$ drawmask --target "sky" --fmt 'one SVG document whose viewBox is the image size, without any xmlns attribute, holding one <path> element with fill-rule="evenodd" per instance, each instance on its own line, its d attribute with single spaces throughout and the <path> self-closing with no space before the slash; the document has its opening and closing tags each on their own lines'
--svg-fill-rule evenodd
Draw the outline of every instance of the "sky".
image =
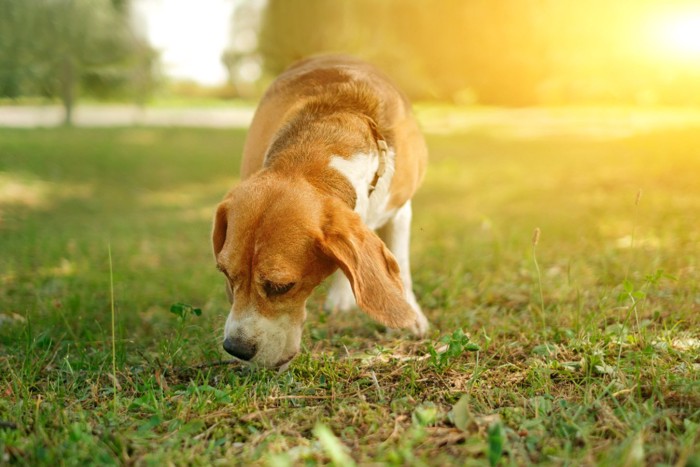
<svg viewBox="0 0 700 467">
<path fill-rule="evenodd" d="M 145 30 L 152 45 L 161 52 L 161 59 L 166 76 L 176 79 L 190 79 L 205 85 L 213 85 L 223 83 L 226 78 L 226 72 L 220 60 L 221 55 L 229 41 L 229 31 L 232 12 L 236 2 L 232 0 L 135 0 L 134 4 L 137 20 Z"/>
</svg>

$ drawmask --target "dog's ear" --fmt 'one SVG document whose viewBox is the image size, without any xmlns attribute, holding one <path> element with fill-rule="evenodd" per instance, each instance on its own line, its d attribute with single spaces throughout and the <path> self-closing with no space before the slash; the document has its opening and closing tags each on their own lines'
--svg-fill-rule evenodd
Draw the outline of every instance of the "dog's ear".
<svg viewBox="0 0 700 467">
<path fill-rule="evenodd" d="M 416 325 L 416 314 L 405 298 L 397 261 L 378 236 L 364 225 L 358 215 L 346 206 L 339 203 L 333 203 L 326 210 L 325 222 L 322 227 L 323 235 L 318 241 L 320 250 L 340 267 L 350 282 L 354 294 L 359 307 L 371 317 L 382 324 L 396 328 L 409 328 Z"/>
<path fill-rule="evenodd" d="M 227 222 L 227 217 L 229 206 L 227 202 L 223 201 L 219 205 L 215 214 L 213 222 L 212 239 L 213 251 L 216 259 L 223 248 L 225 242 L 228 220 Z"/>
<path fill-rule="evenodd" d="M 228 203 L 225 201 L 220 203 L 214 216 L 212 232 L 212 242 L 215 260 L 223 248 L 226 239 L 226 235 L 228 224 L 227 216 L 229 207 Z M 227 279 L 226 284 L 226 292 L 230 303 L 233 303 L 233 292 L 232 292 L 230 283 Z"/>
</svg>

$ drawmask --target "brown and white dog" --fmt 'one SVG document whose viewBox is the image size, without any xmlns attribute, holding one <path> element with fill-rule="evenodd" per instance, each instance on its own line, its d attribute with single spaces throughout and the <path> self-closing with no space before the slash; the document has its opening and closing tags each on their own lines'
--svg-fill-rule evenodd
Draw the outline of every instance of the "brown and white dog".
<svg viewBox="0 0 700 467">
<path fill-rule="evenodd" d="M 427 148 L 408 101 L 384 75 L 370 65 L 348 57 L 324 56 L 298 62 L 277 78 L 265 94 L 251 124 L 244 149 L 241 172 L 242 182 L 228 193 L 216 210 L 212 239 L 218 269 L 226 276 L 226 288 L 232 305 L 224 329 L 223 349 L 237 358 L 271 368 L 283 368 L 299 351 L 303 324 L 306 317 L 305 304 L 313 289 L 337 269 L 324 307 L 346 311 L 357 305 L 376 321 L 393 328 L 408 328 L 421 337 L 429 326 L 414 296 L 409 264 L 409 244 L 411 217 L 411 198 L 421 182 L 427 165 Z"/>
</svg>

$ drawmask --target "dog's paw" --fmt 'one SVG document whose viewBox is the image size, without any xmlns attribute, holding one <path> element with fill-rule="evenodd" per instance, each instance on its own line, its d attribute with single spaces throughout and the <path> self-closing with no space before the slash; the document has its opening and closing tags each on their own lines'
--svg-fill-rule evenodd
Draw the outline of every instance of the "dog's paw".
<svg viewBox="0 0 700 467">
<path fill-rule="evenodd" d="M 407 295 L 407 302 L 409 303 L 415 314 L 415 321 L 410 325 L 402 329 L 394 329 L 388 328 L 386 332 L 391 336 L 397 336 L 403 333 L 405 333 L 407 329 L 415 338 L 421 339 L 425 336 L 430 327 L 429 321 L 426 318 L 412 293 Z"/>
<path fill-rule="evenodd" d="M 417 303 L 414 297 L 413 304 L 409 299 L 409 303 L 411 303 L 411 307 L 416 314 L 416 319 L 412 326 L 407 329 L 412 332 L 415 337 L 422 339 L 428 331 L 430 324 Z"/>
<path fill-rule="evenodd" d="M 408 290 L 406 294 L 406 299 L 409 304 L 414 311 L 416 316 L 415 323 L 409 329 L 415 336 L 419 338 L 423 338 L 427 332 L 429 328 L 429 323 L 427 319 L 423 313 L 419 304 L 418 303 L 412 290 Z"/>
<path fill-rule="evenodd" d="M 426 334 L 430 326 L 428 320 L 419 308 L 416 311 L 416 320 L 414 324 L 410 329 L 410 330 L 415 336 L 419 338 L 423 338 Z"/>
</svg>

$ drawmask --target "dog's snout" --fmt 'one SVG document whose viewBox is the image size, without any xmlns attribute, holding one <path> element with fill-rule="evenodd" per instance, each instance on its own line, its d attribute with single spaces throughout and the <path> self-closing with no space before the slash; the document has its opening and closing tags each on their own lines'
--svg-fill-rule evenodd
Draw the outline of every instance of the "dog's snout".
<svg viewBox="0 0 700 467">
<path fill-rule="evenodd" d="M 257 346 L 255 343 L 243 338 L 226 337 L 223 343 L 223 347 L 226 352 L 235 357 L 245 361 L 250 361 L 255 355 L 257 350 Z"/>
</svg>

